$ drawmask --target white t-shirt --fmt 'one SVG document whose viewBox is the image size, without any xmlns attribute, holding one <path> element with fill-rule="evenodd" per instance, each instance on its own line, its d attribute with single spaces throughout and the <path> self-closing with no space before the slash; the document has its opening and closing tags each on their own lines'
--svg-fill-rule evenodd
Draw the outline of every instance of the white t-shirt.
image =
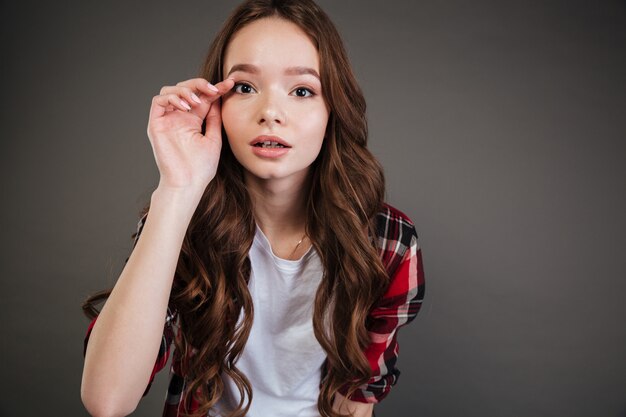
<svg viewBox="0 0 626 417">
<path fill-rule="evenodd" d="M 250 252 L 251 270 L 249 286 L 254 308 L 254 320 L 248 341 L 236 365 L 250 379 L 253 395 L 248 417 L 319 417 L 317 402 L 322 368 L 326 355 L 314 335 L 312 322 L 314 298 L 323 274 L 323 268 L 317 252 L 312 247 L 298 260 L 293 261 L 280 258 L 273 254 L 268 240 L 258 225 Z M 226 390 L 216 407 L 217 412 L 224 412 L 238 403 L 239 393 L 231 379 L 224 375 Z"/>
</svg>

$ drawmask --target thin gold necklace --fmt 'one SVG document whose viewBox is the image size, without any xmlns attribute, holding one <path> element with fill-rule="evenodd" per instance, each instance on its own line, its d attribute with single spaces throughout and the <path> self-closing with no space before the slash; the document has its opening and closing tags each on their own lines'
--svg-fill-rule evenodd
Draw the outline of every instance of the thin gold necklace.
<svg viewBox="0 0 626 417">
<path fill-rule="evenodd" d="M 288 259 L 292 259 L 295 253 L 300 245 L 306 237 L 306 232 L 300 240 L 299 240 L 291 254 L 290 254 Z"/>
</svg>

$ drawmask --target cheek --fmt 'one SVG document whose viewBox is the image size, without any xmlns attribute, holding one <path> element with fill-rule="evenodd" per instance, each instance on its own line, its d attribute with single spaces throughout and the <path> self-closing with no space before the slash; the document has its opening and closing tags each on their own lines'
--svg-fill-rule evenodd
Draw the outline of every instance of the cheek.
<svg viewBox="0 0 626 417">
<path fill-rule="evenodd" d="M 307 131 L 311 132 L 313 137 L 321 140 L 324 136 L 326 129 L 329 117 L 328 113 L 325 108 L 318 108 L 320 109 L 310 110 L 306 112 L 306 117 L 301 118 Z"/>
</svg>

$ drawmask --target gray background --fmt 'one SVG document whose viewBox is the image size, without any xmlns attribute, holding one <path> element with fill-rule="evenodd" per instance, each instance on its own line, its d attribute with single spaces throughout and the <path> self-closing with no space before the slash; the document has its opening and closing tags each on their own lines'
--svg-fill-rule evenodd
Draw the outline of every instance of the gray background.
<svg viewBox="0 0 626 417">
<path fill-rule="evenodd" d="M 362 1 L 319 1 L 342 31 L 357 75 L 368 99 L 372 150 L 386 167 L 389 201 L 413 218 L 420 234 L 427 280 L 426 302 L 417 320 L 401 332 L 400 381 L 377 410 L 378 416 L 626 416 L 625 252 L 626 248 L 626 2 L 622 1 Z M 87 323 L 79 304 L 90 293 L 114 283 L 129 252 L 138 213 L 159 180 L 146 132 L 150 100 L 162 87 L 195 76 L 212 36 L 235 3 L 210 1 L 90 2 L 1 2 L 2 44 L 1 180 L 2 208 L 0 309 L 3 323 L 0 416 L 86 415 L 79 398 L 83 337 Z M 148 397 L 141 402 L 136 416 L 160 416 L 167 376 L 163 371 Z"/>
</svg>

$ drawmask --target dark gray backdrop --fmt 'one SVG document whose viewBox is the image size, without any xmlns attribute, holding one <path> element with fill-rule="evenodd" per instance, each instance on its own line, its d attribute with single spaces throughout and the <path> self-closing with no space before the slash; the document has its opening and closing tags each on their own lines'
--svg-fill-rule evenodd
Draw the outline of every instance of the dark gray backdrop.
<svg viewBox="0 0 626 417">
<path fill-rule="evenodd" d="M 339 27 L 368 100 L 372 150 L 386 167 L 389 201 L 413 218 L 421 236 L 427 282 L 426 302 L 417 320 L 401 332 L 400 381 L 376 411 L 380 417 L 403 416 L 626 416 L 625 250 L 626 176 L 626 3 L 622 1 L 385 1 L 322 1 L 323 5 Z M 85 415 L 79 394 L 85 321 L 79 306 L 86 294 L 114 283 L 130 250 L 138 212 L 159 180 L 145 131 L 151 98 L 163 86 L 195 76 L 213 34 L 235 2 L 154 1 L 146 2 L 1 2 L 2 61 L 1 164 L 2 216 L 1 289 L 2 337 L 1 416 Z M 159 416 L 167 377 L 163 371 L 150 395 L 142 401 L 136 416 Z"/>
</svg>

